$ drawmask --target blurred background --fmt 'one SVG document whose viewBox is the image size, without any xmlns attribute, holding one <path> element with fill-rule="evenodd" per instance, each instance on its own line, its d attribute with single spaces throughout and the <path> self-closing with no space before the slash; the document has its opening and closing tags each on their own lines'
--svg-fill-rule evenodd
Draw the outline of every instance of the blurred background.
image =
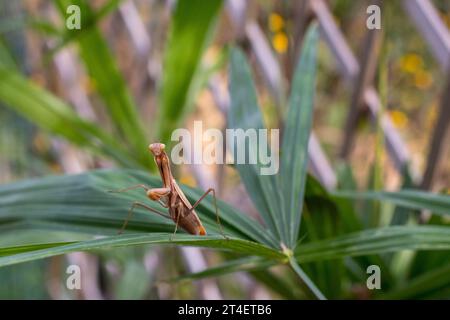
<svg viewBox="0 0 450 320">
<path fill-rule="evenodd" d="M 192 128 L 194 120 L 202 120 L 204 128 L 226 128 L 226 116 L 229 105 L 227 72 L 229 47 L 234 44 L 244 49 L 251 63 L 259 101 L 268 127 L 278 128 L 283 115 L 293 73 L 307 26 L 315 18 L 318 22 L 321 34 L 318 51 L 318 68 L 313 130 L 309 145 L 310 171 L 329 190 L 353 185 L 358 189 L 396 190 L 404 186 L 448 193 L 450 177 L 448 124 L 450 120 L 450 0 L 402 1 L 299 0 L 295 1 L 242 0 L 214 1 L 133 0 L 55 1 L 33 0 L 10 1 L 0 0 L 0 66 L 8 72 L 0 72 L 0 184 L 53 174 L 73 174 L 96 168 L 133 167 L 145 168 L 154 173 L 154 166 L 145 146 L 154 141 L 170 142 L 170 132 L 179 127 Z M 182 298 L 286 298 L 245 273 L 174 285 L 159 280 L 186 272 L 198 271 L 218 261 L 218 254 L 194 248 L 125 248 L 96 254 L 77 253 L 0 269 L 0 298 L 73 298 L 88 299 L 121 298 L 135 299 Z M 193 165 L 176 168 L 176 175 L 181 183 L 202 188 L 215 187 L 220 198 L 255 217 L 256 212 L 234 170 L 226 166 Z M 65 269 L 68 263 L 76 263 L 90 270 L 81 290 L 69 291 L 64 287 Z M 72 2 L 82 7 L 81 30 L 74 32 L 66 28 L 67 8 Z M 381 30 L 367 30 L 367 8 L 371 3 L 381 6 Z M 95 131 L 85 121 L 111 134 L 110 144 L 102 145 L 85 133 Z M 349 288 L 349 296 L 364 298 L 364 293 Z M 129 158 L 120 157 L 112 152 L 117 145 Z M 18 241 L 4 237 L 2 247 Z M 136 125 L 125 125 L 120 121 L 125 117 L 130 120 Z M 31 236 L 42 239 L 42 233 Z"/>
</svg>

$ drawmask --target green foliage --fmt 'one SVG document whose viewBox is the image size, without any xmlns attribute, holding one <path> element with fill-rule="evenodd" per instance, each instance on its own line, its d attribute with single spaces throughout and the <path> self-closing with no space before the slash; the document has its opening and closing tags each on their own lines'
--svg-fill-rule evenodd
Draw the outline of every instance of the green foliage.
<svg viewBox="0 0 450 320">
<path fill-rule="evenodd" d="M 69 33 L 80 33 L 80 35 L 74 38 L 79 47 L 82 60 L 98 91 L 110 116 L 116 132 L 130 148 L 128 151 L 133 154 L 142 163 L 147 164 L 147 152 L 146 147 L 148 144 L 141 119 L 138 115 L 138 109 L 132 98 L 118 69 L 105 40 L 100 33 L 95 23 L 98 18 L 90 7 L 89 2 L 84 0 L 74 1 L 59 0 L 58 5 L 61 14 L 65 19 L 66 15 L 65 9 L 71 4 L 77 4 L 81 9 L 81 15 L 83 18 L 83 27 L 79 30 L 69 30 Z"/>
<path fill-rule="evenodd" d="M 145 193 L 138 189 L 125 193 L 108 193 L 109 189 L 119 189 L 143 183 L 151 187 L 160 187 L 160 179 L 139 170 L 108 170 L 92 171 L 78 175 L 52 176 L 0 186 L 0 266 L 4 267 L 24 262 L 41 263 L 36 260 L 77 251 L 105 252 L 109 249 L 122 247 L 127 248 L 143 245 L 174 245 L 207 247 L 224 253 L 222 263 L 201 272 L 180 276 L 172 281 L 184 281 L 219 276 L 239 271 L 246 271 L 281 297 L 292 298 L 334 298 L 351 297 L 349 286 L 365 284 L 367 265 L 377 264 L 383 267 L 383 291 L 373 294 L 378 298 L 415 298 L 448 297 L 450 233 L 448 223 L 442 218 L 450 212 L 449 196 L 409 190 L 394 192 L 373 191 L 360 193 L 352 190 L 329 193 L 312 177 L 307 174 L 307 144 L 312 124 L 315 89 L 317 26 L 313 25 L 306 35 L 301 56 L 295 71 L 283 133 L 280 168 L 280 174 L 273 176 L 260 175 L 261 164 L 239 164 L 235 166 L 252 201 L 262 218 L 263 225 L 222 201 L 218 205 L 224 232 L 229 238 L 223 238 L 217 225 L 212 197 L 206 197 L 197 210 L 209 236 L 199 237 L 185 234 L 181 229 L 173 238 L 174 222 L 138 208 L 129 223 L 125 235 L 116 235 L 133 201 L 141 201 L 155 209 L 164 210 L 156 203 L 147 201 Z M 138 109 L 127 89 L 108 47 L 97 26 L 99 20 L 118 5 L 119 1 L 109 1 L 95 13 L 86 1 L 78 0 L 86 19 L 86 27 L 79 31 L 58 33 L 49 25 L 40 25 L 59 40 L 56 50 L 71 42 L 78 46 L 82 59 L 103 103 L 112 126 L 112 132 L 108 132 L 97 125 L 78 116 L 69 105 L 21 75 L 4 48 L 0 46 L 0 101 L 41 127 L 97 154 L 115 160 L 119 165 L 136 169 L 147 168 L 151 162 L 146 149 L 146 131 L 140 119 Z M 211 33 L 222 2 L 218 0 L 198 3 L 183 0 L 177 2 L 164 55 L 164 73 L 157 133 L 162 140 L 168 140 L 170 133 L 180 122 L 187 111 L 203 52 Z M 239 49 L 232 49 L 230 56 L 230 88 L 231 106 L 228 116 L 228 127 L 238 129 L 265 129 L 264 123 L 247 59 Z M 405 225 L 407 218 L 398 225 L 381 227 L 377 222 L 372 229 L 364 229 L 364 212 L 360 212 L 356 202 L 357 198 L 391 203 L 406 216 L 419 210 L 427 210 L 435 214 L 427 225 Z M 145 275 L 143 268 L 132 261 L 124 267 L 124 277 L 118 285 L 117 298 L 142 297 L 148 288 L 135 280 L 134 274 Z M 407 250 L 413 254 L 402 277 L 396 277 L 395 259 Z M 192 203 L 201 196 L 202 190 L 181 186 Z M 350 171 L 345 171 L 345 188 L 355 190 Z M 247 156 L 258 153 L 254 146 L 247 145 Z M 63 16 L 66 0 L 57 0 Z M 270 268 L 283 265 L 282 272 L 274 272 Z M 135 292 L 126 291 L 130 284 L 137 287 Z"/>
<path fill-rule="evenodd" d="M 211 235 L 205 237 L 177 234 L 172 240 L 173 223 L 159 216 L 141 210 L 137 211 L 128 228 L 131 233 L 120 236 L 114 235 L 125 217 L 127 208 L 133 200 L 144 199 L 143 193 L 138 191 L 128 193 L 112 194 L 107 192 L 111 185 L 122 187 L 142 182 L 152 186 L 158 185 L 158 179 L 148 177 L 145 172 L 126 170 L 102 170 L 79 175 L 41 178 L 2 186 L 0 190 L 0 212 L 2 237 L 10 230 L 20 231 L 30 229 L 75 231 L 79 233 L 96 235 L 101 234 L 108 236 L 98 239 L 84 241 L 56 242 L 4 247 L 0 249 L 0 265 L 4 266 L 82 250 L 90 251 L 108 248 L 149 244 L 177 244 L 212 248 L 260 258 L 250 258 L 234 260 L 226 265 L 189 277 L 198 279 L 207 276 L 215 276 L 239 270 L 256 271 L 280 263 L 286 263 L 290 254 L 277 249 L 267 236 L 268 231 L 261 228 L 256 222 L 220 201 L 219 205 L 224 231 L 231 239 L 225 239 L 220 235 L 215 220 L 212 200 L 209 196 L 197 211 Z M 362 256 L 402 250 L 450 250 L 450 232 L 447 226 L 429 226 L 396 226 L 363 231 L 323 240 L 298 244 L 294 252 L 295 259 L 302 264 L 338 258 Z M 193 200 L 201 194 L 200 190 L 183 187 L 189 199 Z M 294 271 L 299 272 L 296 262 L 291 259 L 290 263 L 295 264 Z M 307 276 L 303 271 L 300 276 Z M 153 202 L 147 205 L 154 206 Z"/>
<path fill-rule="evenodd" d="M 85 147 L 93 152 L 115 159 L 119 163 L 125 166 L 140 166 L 135 160 L 130 158 L 128 154 L 121 145 L 116 142 L 110 135 L 93 123 L 81 118 L 64 102 L 45 90 L 32 83 L 17 72 L 0 66 L 0 100 L 23 116 L 42 128 L 66 138 L 74 144 Z"/>
<path fill-rule="evenodd" d="M 278 181 L 274 175 L 261 175 L 260 171 L 262 167 L 259 158 L 257 164 L 234 164 L 246 189 L 268 228 L 280 242 L 288 244 L 288 229 L 282 213 L 280 189 Z M 234 48 L 231 54 L 230 71 L 230 87 L 231 107 L 228 114 L 228 124 L 230 128 L 246 130 L 249 129 L 264 129 L 263 118 L 258 106 L 255 90 L 251 77 L 250 69 L 242 52 Z M 247 141 L 245 158 L 250 160 L 250 155 L 258 155 L 258 146 L 252 144 Z M 237 155 L 237 142 L 230 142 L 235 149 L 233 153 Z M 267 142 L 259 141 L 259 144 Z"/>
<path fill-rule="evenodd" d="M 282 146 L 281 170 L 279 175 L 263 175 L 260 170 L 264 167 L 257 156 L 257 164 L 239 164 L 235 165 L 247 190 L 269 229 L 279 241 L 281 250 L 287 254 L 294 246 L 298 238 L 306 177 L 307 173 L 307 148 L 312 121 L 313 99 L 315 88 L 315 68 L 316 46 L 318 38 L 317 25 L 312 25 L 308 32 L 300 60 L 296 69 L 292 90 Z M 244 130 L 251 129 L 265 129 L 263 118 L 257 100 L 255 89 L 252 82 L 250 69 L 242 52 L 235 48 L 231 54 L 230 77 L 230 87 L 231 107 L 228 117 L 228 123 L 232 128 Z M 289 258 L 289 262 L 292 268 L 316 297 L 324 300 L 324 296 L 293 259 Z M 250 159 L 251 155 L 258 155 L 258 146 L 267 141 L 258 141 L 258 145 L 246 144 L 246 159 Z M 237 143 L 231 141 L 235 155 L 237 150 Z"/>
<path fill-rule="evenodd" d="M 284 134 L 281 151 L 281 158 L 280 181 L 285 211 L 284 210 L 285 220 L 288 224 L 289 244 L 291 247 L 298 239 L 305 186 L 308 156 L 308 143 L 311 130 L 315 91 L 316 57 L 316 45 L 319 35 L 316 25 L 313 25 L 308 32 L 305 39 L 304 46 L 301 57 L 294 75 L 289 104 L 289 108 L 284 126 Z"/>
<path fill-rule="evenodd" d="M 63 137 L 74 144 L 86 148 L 92 152 L 115 160 L 120 165 L 133 168 L 155 168 L 149 158 L 147 150 L 148 141 L 138 114 L 138 109 L 132 99 L 106 43 L 96 26 L 96 21 L 102 17 L 104 13 L 94 13 L 87 2 L 78 0 L 77 4 L 82 8 L 86 26 L 80 30 L 68 30 L 57 49 L 71 41 L 76 41 L 80 48 L 81 55 L 93 82 L 98 91 L 111 118 L 113 132 L 107 132 L 95 124 L 78 116 L 69 105 L 24 77 L 18 71 L 4 46 L 0 46 L 0 101 L 40 127 Z M 65 17 L 65 2 L 61 0 L 56 2 L 60 8 L 61 14 Z M 111 5 L 117 2 L 112 0 Z"/>
<path fill-rule="evenodd" d="M 436 214 L 445 215 L 450 215 L 450 196 L 443 194 L 432 194 L 432 193 L 415 190 L 404 189 L 397 192 L 372 191 L 362 192 L 358 192 L 338 191 L 333 194 L 338 197 L 355 199 L 376 200 L 392 203 L 406 208 L 415 209 L 426 209 L 431 211 Z"/>
<path fill-rule="evenodd" d="M 172 131 L 177 128 L 189 105 L 189 97 L 192 93 L 193 88 L 194 78 L 199 67 L 203 52 L 214 26 L 215 19 L 222 5 L 222 0 L 212 0 L 208 1 L 196 0 L 179 0 L 176 5 L 175 11 L 172 18 L 169 35 L 164 54 L 164 71 L 160 102 L 162 103 L 158 120 L 159 127 L 157 135 L 160 141 L 169 142 Z"/>
</svg>

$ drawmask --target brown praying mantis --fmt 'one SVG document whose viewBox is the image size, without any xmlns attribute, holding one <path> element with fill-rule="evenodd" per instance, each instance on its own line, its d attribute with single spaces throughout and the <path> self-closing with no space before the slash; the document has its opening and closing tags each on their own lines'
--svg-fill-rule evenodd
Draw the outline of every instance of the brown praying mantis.
<svg viewBox="0 0 450 320">
<path fill-rule="evenodd" d="M 196 235 L 206 235 L 206 231 L 200 219 L 195 211 L 195 209 L 200 203 L 209 193 L 213 194 L 214 203 L 217 220 L 222 235 L 226 238 L 223 231 L 218 212 L 215 192 L 214 188 L 210 188 L 192 205 L 178 185 L 171 172 L 169 159 L 165 151 L 165 145 L 161 143 L 153 143 L 149 145 L 149 150 L 153 155 L 163 183 L 163 187 L 159 188 L 150 188 L 143 184 L 133 186 L 120 190 L 113 190 L 109 192 L 123 192 L 138 188 L 143 188 L 146 192 L 148 198 L 159 203 L 163 208 L 168 208 L 169 214 L 164 213 L 150 207 L 141 202 L 135 201 L 130 208 L 128 215 L 119 233 L 120 235 L 125 229 L 128 222 L 131 218 L 136 207 L 140 207 L 171 220 L 175 221 L 175 230 L 172 236 L 176 233 L 179 226 L 191 234 Z"/>
</svg>

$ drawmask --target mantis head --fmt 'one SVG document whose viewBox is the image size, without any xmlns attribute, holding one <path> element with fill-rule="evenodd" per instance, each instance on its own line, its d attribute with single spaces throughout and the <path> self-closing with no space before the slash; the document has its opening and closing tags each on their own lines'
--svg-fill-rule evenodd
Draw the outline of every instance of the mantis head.
<svg viewBox="0 0 450 320">
<path fill-rule="evenodd" d="M 153 143 L 149 145 L 149 149 L 151 153 L 155 156 L 159 156 L 160 155 L 164 152 L 165 148 L 165 144 L 161 143 Z"/>
</svg>

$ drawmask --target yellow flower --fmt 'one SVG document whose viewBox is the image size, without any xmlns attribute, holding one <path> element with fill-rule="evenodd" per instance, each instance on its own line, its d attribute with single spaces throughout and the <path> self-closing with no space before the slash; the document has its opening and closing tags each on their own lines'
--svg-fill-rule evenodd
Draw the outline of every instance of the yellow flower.
<svg viewBox="0 0 450 320">
<path fill-rule="evenodd" d="M 287 35 L 283 32 L 278 32 L 273 36 L 272 40 L 272 44 L 274 48 L 277 52 L 281 54 L 286 52 L 288 47 L 288 39 Z"/>
<path fill-rule="evenodd" d="M 420 70 L 415 73 L 415 86 L 421 89 L 426 89 L 430 87 L 432 85 L 433 81 L 432 75 L 428 72 L 424 70 Z"/>
<path fill-rule="evenodd" d="M 191 187 L 195 187 L 196 186 L 196 182 L 194 178 L 190 175 L 184 175 L 179 179 L 180 183 L 187 185 Z"/>
<path fill-rule="evenodd" d="M 86 91 L 86 92 L 90 94 L 91 93 L 96 92 L 97 88 L 97 83 L 95 79 L 91 78 L 86 76 L 87 77 L 85 77 L 81 79 L 82 83 L 82 85 Z"/>
<path fill-rule="evenodd" d="M 412 54 L 408 54 L 401 58 L 400 62 L 400 66 L 403 71 L 410 73 L 415 73 L 422 68 L 423 64 L 423 60 L 422 59 L 419 55 L 411 53 Z"/>
<path fill-rule="evenodd" d="M 284 20 L 282 16 L 278 14 L 274 13 L 271 13 L 269 19 L 269 27 L 272 32 L 277 32 L 281 30 L 284 26 Z"/>
<path fill-rule="evenodd" d="M 397 110 L 393 110 L 389 112 L 389 113 L 393 123 L 397 128 L 404 128 L 406 125 L 408 121 L 407 117 L 406 116 L 403 112 Z"/>
</svg>

